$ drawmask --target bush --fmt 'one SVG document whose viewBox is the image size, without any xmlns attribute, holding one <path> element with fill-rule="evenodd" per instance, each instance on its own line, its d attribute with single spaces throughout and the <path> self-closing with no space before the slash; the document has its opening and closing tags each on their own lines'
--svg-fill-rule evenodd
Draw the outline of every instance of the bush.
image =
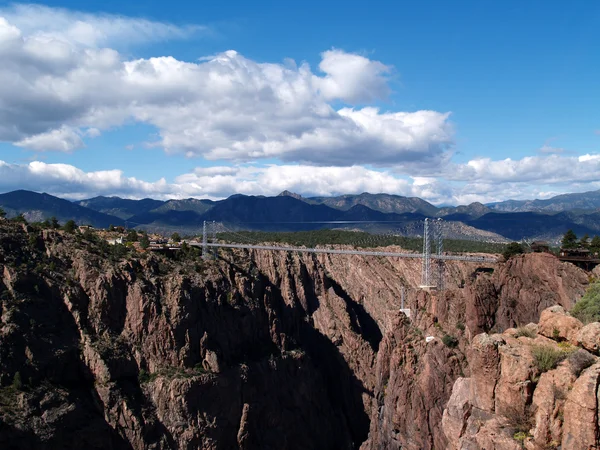
<svg viewBox="0 0 600 450">
<path fill-rule="evenodd" d="M 148 383 L 154 381 L 155 378 L 156 380 L 156 374 L 151 374 L 146 371 L 147 370 L 141 369 L 139 372 L 138 379 L 140 383 Z"/>
<path fill-rule="evenodd" d="M 518 327 L 514 337 L 525 337 L 532 338 L 532 339 L 536 337 L 536 335 L 535 331 L 530 328 L 524 327 Z"/>
<path fill-rule="evenodd" d="M 150 244 L 150 241 L 146 233 L 144 233 L 140 239 L 139 241 L 140 243 L 140 247 L 145 250 L 145 249 L 149 248 Z"/>
<path fill-rule="evenodd" d="M 77 226 L 74 220 L 68 220 L 63 227 L 64 231 L 65 231 L 68 233 L 74 233 Z"/>
<path fill-rule="evenodd" d="M 513 406 L 506 409 L 505 416 L 509 425 L 514 431 L 514 438 L 518 440 L 517 435 L 525 436 L 523 437 L 526 438 L 530 429 L 535 425 L 535 420 L 530 407 L 526 405 L 523 409 Z"/>
<path fill-rule="evenodd" d="M 14 376 L 13 378 L 12 387 L 17 390 L 21 390 L 23 387 L 23 385 L 20 373 L 17 371 Z"/>
<path fill-rule="evenodd" d="M 549 345 L 540 345 L 532 347 L 532 354 L 534 358 L 535 363 L 540 372 L 545 372 L 553 369 L 563 360 L 567 357 L 567 353 L 553 347 Z"/>
<path fill-rule="evenodd" d="M 138 234 L 136 230 L 130 230 L 127 235 L 126 238 L 126 242 L 137 242 L 138 240 Z"/>
<path fill-rule="evenodd" d="M 447 347 L 452 348 L 453 348 L 457 347 L 458 343 L 458 339 L 455 337 L 447 334 L 443 336 L 442 341 Z"/>
<path fill-rule="evenodd" d="M 511 242 L 513 243 L 508 244 L 502 254 L 505 260 L 507 260 L 516 255 L 524 253 L 524 251 L 523 247 L 520 243 L 516 242 Z"/>
<path fill-rule="evenodd" d="M 11 220 L 16 223 L 21 223 L 27 225 L 28 223 L 28 222 L 22 213 L 20 215 L 13 217 Z"/>
<path fill-rule="evenodd" d="M 571 371 L 575 376 L 579 376 L 583 370 L 589 367 L 596 362 L 596 358 L 591 354 L 583 349 L 579 349 L 578 351 L 571 353 L 568 359 L 570 366 Z"/>
<path fill-rule="evenodd" d="M 584 295 L 574 306 L 571 311 L 571 315 L 575 317 L 584 323 L 588 323 L 598 321 L 600 321 L 600 283 L 591 284 Z"/>
</svg>

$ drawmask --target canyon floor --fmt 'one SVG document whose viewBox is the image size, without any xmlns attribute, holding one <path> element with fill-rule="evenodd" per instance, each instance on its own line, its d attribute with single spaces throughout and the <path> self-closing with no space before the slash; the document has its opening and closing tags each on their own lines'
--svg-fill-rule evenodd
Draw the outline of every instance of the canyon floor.
<svg viewBox="0 0 600 450">
<path fill-rule="evenodd" d="M 203 261 L 192 248 L 172 258 L 155 254 L 115 251 L 92 236 L 37 229 L 0 219 L 0 447 L 10 449 L 460 449 L 600 449 L 598 406 L 600 375 L 600 323 L 585 325 L 566 313 L 584 293 L 594 275 L 545 253 L 521 255 L 493 265 L 453 262 L 446 265 L 446 290 L 429 292 L 418 289 L 422 264 L 419 260 L 339 255 L 319 255 L 249 251 L 221 251 L 215 260 Z M 554 364 L 540 366 L 540 350 L 558 355 Z M 410 319 L 399 311 L 403 289 Z"/>
</svg>

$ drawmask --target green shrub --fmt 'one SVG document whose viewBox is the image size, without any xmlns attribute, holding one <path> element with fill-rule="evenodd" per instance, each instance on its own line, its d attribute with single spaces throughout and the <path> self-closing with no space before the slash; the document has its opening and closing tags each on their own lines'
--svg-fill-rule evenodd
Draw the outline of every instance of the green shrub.
<svg viewBox="0 0 600 450">
<path fill-rule="evenodd" d="M 545 372 L 553 369 L 563 360 L 568 356 L 568 353 L 555 348 L 549 345 L 537 345 L 532 347 L 532 353 L 536 365 L 540 372 Z"/>
<path fill-rule="evenodd" d="M 74 233 L 77 227 L 77 225 L 74 220 L 68 220 L 63 227 L 63 230 L 67 232 L 68 233 Z"/>
<path fill-rule="evenodd" d="M 450 348 L 454 348 L 457 347 L 458 343 L 458 339 L 455 337 L 447 334 L 442 337 L 442 341 L 446 346 Z"/>
<path fill-rule="evenodd" d="M 525 337 L 532 338 L 532 339 L 536 337 L 536 335 L 535 331 L 530 328 L 524 327 L 518 327 L 514 337 Z"/>
<path fill-rule="evenodd" d="M 513 436 L 514 439 L 520 442 L 524 442 L 527 439 L 528 435 L 527 433 L 522 431 L 517 431 Z"/>
<path fill-rule="evenodd" d="M 17 371 L 14 376 L 13 378 L 12 387 L 17 390 L 21 390 L 23 387 L 23 385 L 20 373 Z"/>
<path fill-rule="evenodd" d="M 143 369 L 142 368 L 139 372 L 138 378 L 140 383 L 147 383 L 151 382 L 155 380 L 157 376 L 158 375 L 154 373 L 150 373 Z"/>
<path fill-rule="evenodd" d="M 516 255 L 524 253 L 524 251 L 523 247 L 520 243 L 516 242 L 512 242 L 505 247 L 505 249 L 502 254 L 505 259 L 506 260 L 507 260 Z"/>
<path fill-rule="evenodd" d="M 575 317 L 584 323 L 588 323 L 598 321 L 600 321 L 600 283 L 591 284 L 584 295 L 574 306 L 571 311 L 571 315 Z"/>
</svg>

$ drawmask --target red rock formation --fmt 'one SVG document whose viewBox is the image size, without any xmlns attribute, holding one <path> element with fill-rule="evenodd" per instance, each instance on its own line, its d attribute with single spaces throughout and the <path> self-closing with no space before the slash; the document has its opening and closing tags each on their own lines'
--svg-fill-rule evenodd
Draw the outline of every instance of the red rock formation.
<svg viewBox="0 0 600 450">
<path fill-rule="evenodd" d="M 420 261 L 334 255 L 303 255 L 267 252 L 224 251 L 218 261 L 174 260 L 158 256 L 131 255 L 121 259 L 103 245 L 55 231 L 37 232 L 5 223 L 0 226 L 0 421 L 0 446 L 10 441 L 17 448 L 243 448 L 293 448 L 440 449 L 453 443 L 442 431 L 442 415 L 457 378 L 455 408 L 448 407 L 450 435 L 464 436 L 462 422 L 479 413 L 491 432 L 477 434 L 479 442 L 491 442 L 503 423 L 485 419 L 513 403 L 537 401 L 531 384 L 521 383 L 532 372 L 529 354 L 507 337 L 502 345 L 480 338 L 469 341 L 479 330 L 500 329 L 537 319 L 544 307 L 557 302 L 569 307 L 588 282 L 584 272 L 544 254 L 518 257 L 488 273 L 466 263 L 447 264 L 447 291 L 429 294 L 415 289 L 420 281 Z M 599 347 L 593 329 L 581 328 L 574 338 L 590 349 Z M 555 403 L 545 406 L 545 434 L 556 431 Z M 406 287 L 406 307 L 411 308 L 411 321 L 398 314 L 402 286 Z M 17 371 L 26 387 L 12 388 Z M 10 415 L 8 405 L 19 404 Z M 491 391 L 488 380 L 496 380 Z"/>
<path fill-rule="evenodd" d="M 538 321 L 541 311 L 553 305 L 560 305 L 567 309 L 571 308 L 576 300 L 582 296 L 588 283 L 588 274 L 570 263 L 562 263 L 553 255 L 545 253 L 534 253 L 514 257 L 504 264 L 500 264 L 492 275 L 480 274 L 472 285 L 466 286 L 466 325 L 472 335 L 493 330 L 501 331 L 511 327 Z"/>
<path fill-rule="evenodd" d="M 524 447 L 531 450 L 553 448 L 572 449 L 596 449 L 600 444 L 600 435 L 598 429 L 598 403 L 600 375 L 600 363 L 598 358 L 585 351 L 572 346 L 556 343 L 573 332 L 574 319 L 568 316 L 561 307 L 553 307 L 543 311 L 539 329 L 544 331 L 551 323 L 553 340 L 541 335 L 516 337 L 521 333 L 513 329 L 494 335 L 481 334 L 474 339 L 468 357 L 471 377 L 457 379 L 443 416 L 442 425 L 449 442 L 448 449 L 492 448 L 497 449 L 518 449 Z"/>
</svg>

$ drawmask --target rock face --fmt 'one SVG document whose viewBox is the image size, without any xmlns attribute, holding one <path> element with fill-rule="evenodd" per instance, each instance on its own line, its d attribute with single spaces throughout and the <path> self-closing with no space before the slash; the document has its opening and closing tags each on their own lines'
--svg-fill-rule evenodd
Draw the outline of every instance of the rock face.
<svg viewBox="0 0 600 450">
<path fill-rule="evenodd" d="M 568 308 L 587 285 L 587 274 L 548 255 L 526 255 L 493 268 L 457 263 L 446 266 L 448 290 L 436 293 L 419 292 L 420 260 L 263 252 L 223 251 L 217 261 L 203 261 L 191 250 L 174 257 L 120 252 L 92 238 L 53 230 L 37 230 L 0 220 L 0 448 L 181 449 L 434 449 L 449 448 L 459 440 L 489 444 L 504 426 L 502 420 L 492 421 L 513 405 L 543 403 L 535 394 L 544 384 L 557 385 L 543 373 L 536 387 L 532 357 L 513 335 L 476 335 L 480 332 L 538 320 L 543 308 L 557 302 Z M 557 415 L 567 400 L 543 405 L 545 427 L 538 434 L 568 435 Z M 598 352 L 598 334 L 590 324 L 558 337 Z M 403 292 L 411 320 L 399 312 Z M 483 421 L 488 434 L 472 431 Z M 582 409 L 575 417 L 581 422 L 588 420 Z"/>
<path fill-rule="evenodd" d="M 197 260 L 175 261 L 156 256 L 110 260 L 100 245 L 56 232 L 37 234 L 3 229 L 0 235 L 0 289 L 2 312 L 0 351 L 0 447 L 5 448 L 158 448 L 246 448 L 352 448 L 367 438 L 369 422 L 363 403 L 363 388 L 337 347 L 312 325 L 309 317 L 303 309 L 286 301 L 280 288 L 249 264 L 243 267 L 223 261 L 205 264 Z M 357 332 L 357 346 L 371 347 Z"/>
<path fill-rule="evenodd" d="M 554 256 L 546 253 L 535 253 L 513 257 L 506 263 L 501 265 L 490 275 L 479 276 L 474 283 L 466 287 L 466 325 L 473 336 L 482 332 L 499 331 L 537 321 L 541 312 L 545 309 L 554 305 L 559 305 L 567 309 L 571 308 L 576 300 L 583 294 L 588 283 L 588 274 L 574 265 L 562 263 Z"/>
<path fill-rule="evenodd" d="M 457 379 L 443 416 L 442 426 L 449 443 L 448 449 L 518 449 L 523 447 L 530 449 L 560 448 L 565 449 L 599 449 L 600 437 L 598 430 L 598 388 L 600 380 L 600 360 L 587 351 L 565 343 L 563 339 L 573 331 L 574 319 L 566 315 L 562 307 L 556 306 L 543 311 L 539 329 L 543 331 L 548 324 L 552 324 L 552 340 L 542 335 L 524 336 L 517 330 L 508 330 L 502 334 L 476 336 L 468 353 L 470 377 Z"/>
<path fill-rule="evenodd" d="M 371 429 L 368 441 L 363 445 L 362 449 L 422 449 L 445 448 L 446 440 L 439 427 L 444 407 L 450 394 L 450 380 L 456 379 L 462 371 L 462 357 L 452 349 L 448 347 L 438 338 L 431 339 L 427 342 L 420 330 L 412 325 L 401 312 L 393 322 L 394 331 L 386 334 L 380 346 L 376 369 L 378 376 L 376 384 L 376 403 L 373 407 L 371 415 Z"/>
</svg>

